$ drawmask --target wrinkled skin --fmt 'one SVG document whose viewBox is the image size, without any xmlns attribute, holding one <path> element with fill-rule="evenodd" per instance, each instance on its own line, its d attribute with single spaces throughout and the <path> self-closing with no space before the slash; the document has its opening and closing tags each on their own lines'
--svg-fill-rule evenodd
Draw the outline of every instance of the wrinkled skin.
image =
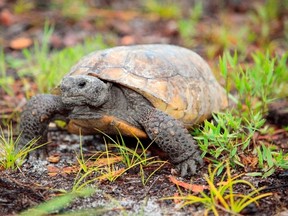
<svg viewBox="0 0 288 216">
<path fill-rule="evenodd" d="M 32 139 L 40 137 L 39 144 L 47 141 L 48 123 L 56 119 L 64 119 L 68 120 L 73 119 L 84 121 L 88 119 L 99 119 L 105 115 L 109 115 L 127 122 L 134 127 L 145 131 L 150 139 L 155 141 L 160 148 L 167 153 L 171 161 L 179 169 L 181 176 L 185 176 L 195 174 L 198 166 L 203 164 L 202 158 L 195 142 L 184 126 L 183 123 L 173 118 L 167 114 L 153 107 L 150 102 L 141 95 L 127 88 L 107 82 L 105 82 L 95 77 L 86 75 L 77 75 L 73 76 L 68 76 L 63 79 L 60 85 L 61 93 L 59 96 L 53 95 L 37 95 L 28 102 L 21 116 L 20 128 L 22 131 L 22 137 L 20 141 L 20 146 L 22 146 Z M 45 154 L 45 147 L 42 147 L 37 156 Z"/>
</svg>

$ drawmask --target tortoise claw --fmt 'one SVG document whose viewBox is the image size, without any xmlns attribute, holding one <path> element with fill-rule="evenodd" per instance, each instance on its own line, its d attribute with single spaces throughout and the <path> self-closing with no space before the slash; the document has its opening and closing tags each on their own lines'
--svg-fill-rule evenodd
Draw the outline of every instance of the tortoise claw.
<svg viewBox="0 0 288 216">
<path fill-rule="evenodd" d="M 203 161 L 199 154 L 195 159 L 195 155 L 193 156 L 192 156 L 186 160 L 183 161 L 176 165 L 176 167 L 180 173 L 181 177 L 191 176 L 192 175 L 196 174 L 197 166 L 199 169 L 199 166 L 197 165 L 203 166 Z"/>
<path fill-rule="evenodd" d="M 41 160 L 46 160 L 46 159 L 48 156 L 48 151 L 46 147 L 46 146 L 42 147 L 37 149 L 37 150 L 29 152 L 27 159 L 30 161 Z"/>
</svg>

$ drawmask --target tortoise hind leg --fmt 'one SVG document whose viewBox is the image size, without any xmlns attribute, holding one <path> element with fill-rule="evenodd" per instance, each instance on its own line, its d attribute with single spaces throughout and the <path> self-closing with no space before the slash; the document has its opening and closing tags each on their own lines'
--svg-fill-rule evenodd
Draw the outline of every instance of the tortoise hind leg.
<svg viewBox="0 0 288 216">
<path fill-rule="evenodd" d="M 202 165 L 203 161 L 200 155 L 200 152 L 197 145 L 195 141 L 181 122 L 171 117 L 165 113 L 159 110 L 152 107 L 146 106 L 145 109 L 146 109 L 145 114 L 141 116 L 139 123 L 143 126 L 146 132 L 150 139 L 155 141 L 161 149 L 167 153 L 169 157 L 171 162 L 176 165 L 177 169 L 180 170 L 182 177 L 189 175 L 195 174 L 196 172 L 197 164 Z"/>
</svg>

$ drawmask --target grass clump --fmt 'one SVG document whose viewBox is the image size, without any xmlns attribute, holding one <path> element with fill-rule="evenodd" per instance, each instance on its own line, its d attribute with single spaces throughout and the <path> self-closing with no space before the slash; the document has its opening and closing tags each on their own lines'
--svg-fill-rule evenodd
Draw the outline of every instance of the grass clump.
<svg viewBox="0 0 288 216">
<path fill-rule="evenodd" d="M 7 76 L 7 70 L 6 57 L 4 53 L 3 48 L 0 48 L 0 86 L 3 90 L 6 93 L 11 96 L 15 95 L 14 94 L 14 92 L 12 86 L 14 82 L 14 80 L 11 76 Z"/>
<path fill-rule="evenodd" d="M 78 173 L 75 179 L 74 185 L 72 191 L 76 191 L 85 187 L 89 184 L 109 180 L 107 181 L 113 182 L 125 173 L 133 170 L 138 172 L 141 179 L 142 184 L 146 185 L 149 180 L 166 162 L 157 160 L 153 157 L 147 157 L 147 150 L 149 146 L 145 147 L 137 137 L 136 139 L 137 143 L 135 145 L 135 149 L 128 148 L 125 143 L 123 138 L 119 131 L 118 139 L 114 139 L 108 135 L 100 131 L 98 131 L 104 135 L 104 140 L 106 145 L 106 151 L 101 152 L 97 152 L 91 156 L 86 160 L 83 152 L 82 145 L 80 140 L 80 154 L 78 154 L 77 159 L 80 168 Z M 145 168 L 151 166 L 157 166 L 151 173 L 147 174 Z M 109 149 L 114 149 L 113 152 Z M 111 145 L 107 143 L 112 142 Z M 106 137 L 108 140 L 107 142 Z"/>
<path fill-rule="evenodd" d="M 80 155 L 77 156 L 77 160 L 80 167 L 76 177 L 75 178 L 73 186 L 72 191 L 76 191 L 80 190 L 88 185 L 97 183 L 104 180 L 108 180 L 111 182 L 115 181 L 122 173 L 123 175 L 123 170 L 115 168 L 115 163 L 118 162 L 112 159 L 116 157 L 116 156 L 112 154 L 107 150 L 99 154 L 97 153 L 91 156 L 87 159 L 86 160 L 84 156 L 81 147 L 80 151 Z"/>
<path fill-rule="evenodd" d="M 126 167 L 124 171 L 125 172 L 132 169 L 136 169 L 139 168 L 139 173 L 141 177 L 142 185 L 146 185 L 148 181 L 161 167 L 165 165 L 166 161 L 156 160 L 155 161 L 155 157 L 147 157 L 147 151 L 150 145 L 153 144 L 153 140 L 147 147 L 145 146 L 144 146 L 139 138 L 135 136 L 136 142 L 135 147 L 134 149 L 128 148 L 126 144 L 119 130 L 118 129 L 119 134 L 116 140 L 106 134 L 104 134 L 112 143 L 110 146 L 118 151 L 121 158 L 122 158 L 122 162 L 125 166 Z M 145 167 L 152 166 L 154 165 L 157 164 L 157 168 L 151 173 L 147 176 L 146 177 L 145 171 Z"/>
<path fill-rule="evenodd" d="M 209 215 L 210 211 L 216 216 L 221 215 L 225 213 L 236 215 L 240 213 L 248 206 L 253 203 L 259 205 L 257 201 L 265 197 L 271 196 L 273 193 L 268 193 L 260 194 L 261 189 L 257 189 L 249 182 L 240 178 L 242 174 L 234 176 L 233 177 L 231 172 L 229 162 L 224 163 L 220 164 L 213 170 L 211 169 L 211 165 L 209 165 L 208 174 L 204 174 L 205 181 L 209 187 L 209 193 L 201 191 L 199 195 L 192 195 L 192 194 L 183 196 L 164 198 L 167 199 L 174 199 L 183 201 L 180 207 L 182 207 L 196 203 L 200 203 L 204 205 L 205 209 L 204 215 Z M 236 189 L 240 187 L 248 187 L 249 189 L 247 194 L 239 194 Z M 219 173 L 219 169 L 222 169 L 223 164 L 226 170 L 220 178 L 220 181 L 217 181 L 217 173 Z"/>
<path fill-rule="evenodd" d="M 12 128 L 12 126 L 9 126 L 8 129 L 6 136 L 2 128 L 0 126 L 0 169 L 19 169 L 25 161 L 26 157 L 29 153 L 30 152 L 35 150 L 44 145 L 36 146 L 34 144 L 38 141 L 36 140 L 32 140 L 26 144 L 26 145 L 21 148 L 18 148 L 18 142 L 19 144 L 21 134 L 14 140 Z"/>
<path fill-rule="evenodd" d="M 198 130 L 199 135 L 194 138 L 198 141 L 200 147 L 204 155 L 209 154 L 208 158 L 215 164 L 220 164 L 224 158 L 228 158 L 233 166 L 237 164 L 244 167 L 241 161 L 240 155 L 248 148 L 255 132 L 263 125 L 265 121 L 260 114 L 255 115 L 255 125 L 251 122 L 246 126 L 243 125 L 245 121 L 243 118 L 232 114 L 231 112 L 227 112 L 213 115 L 215 122 L 210 122 L 206 120 L 203 127 L 199 132 Z"/>
<path fill-rule="evenodd" d="M 286 76 L 287 66 L 287 61 L 288 53 L 286 53 L 280 57 L 279 56 L 273 57 L 268 53 L 264 54 L 258 52 L 252 54 L 253 64 L 251 67 L 242 68 L 238 63 L 237 54 L 235 53 L 233 57 L 228 54 L 224 55 L 223 59 L 220 59 L 220 69 L 227 82 L 226 85 L 229 91 L 233 87 L 237 92 L 238 101 L 234 101 L 237 103 L 237 112 L 244 114 L 248 114 L 252 117 L 254 113 L 260 112 L 264 115 L 267 111 L 268 105 L 277 98 L 287 96 L 284 92 L 287 87 L 288 76 Z M 231 73 L 227 73 L 228 64 L 232 69 Z"/>
<path fill-rule="evenodd" d="M 283 151 L 272 145 L 270 146 L 266 146 L 265 144 L 261 143 L 254 150 L 253 154 L 258 156 L 258 166 L 261 170 L 258 172 L 252 172 L 247 174 L 247 175 L 252 176 L 258 176 L 267 177 L 271 175 L 275 172 L 277 168 L 288 169 L 288 153 L 284 153 Z"/>
<path fill-rule="evenodd" d="M 212 122 L 206 120 L 203 126 L 195 132 L 196 137 L 203 152 L 203 156 L 207 156 L 214 164 L 219 164 L 224 160 L 228 159 L 233 167 L 237 164 L 246 169 L 249 165 L 242 159 L 246 157 L 251 157 L 257 160 L 257 168 L 259 172 L 253 173 L 265 177 L 274 173 L 277 168 L 287 168 L 287 155 L 277 147 L 271 143 L 268 145 L 254 139 L 256 134 L 263 133 L 263 128 L 272 126 L 266 124 L 266 115 L 268 111 L 269 104 L 278 98 L 284 97 L 288 95 L 286 91 L 288 78 L 285 74 L 287 73 L 287 52 L 282 56 L 271 57 L 269 53 L 264 54 L 260 53 L 252 53 L 253 65 L 245 68 L 239 65 L 237 54 L 231 55 L 226 53 L 220 60 L 220 69 L 226 81 L 225 85 L 227 92 L 232 91 L 236 93 L 232 95 L 227 95 L 233 104 L 229 111 L 223 113 L 213 114 L 214 121 Z M 224 166 L 218 169 L 219 173 L 223 170 Z"/>
</svg>

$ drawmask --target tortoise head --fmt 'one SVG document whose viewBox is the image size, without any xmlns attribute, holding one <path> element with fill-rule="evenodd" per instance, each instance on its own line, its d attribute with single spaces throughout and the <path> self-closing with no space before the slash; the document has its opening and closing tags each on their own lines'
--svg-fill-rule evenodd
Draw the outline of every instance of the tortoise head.
<svg viewBox="0 0 288 216">
<path fill-rule="evenodd" d="M 104 82 L 96 77 L 91 76 L 87 75 L 76 75 L 64 77 L 60 85 L 61 94 L 63 103 L 70 106 L 75 106 L 90 105 L 96 107 L 98 107 L 105 103 L 108 99 L 109 91 L 111 84 Z"/>
</svg>

